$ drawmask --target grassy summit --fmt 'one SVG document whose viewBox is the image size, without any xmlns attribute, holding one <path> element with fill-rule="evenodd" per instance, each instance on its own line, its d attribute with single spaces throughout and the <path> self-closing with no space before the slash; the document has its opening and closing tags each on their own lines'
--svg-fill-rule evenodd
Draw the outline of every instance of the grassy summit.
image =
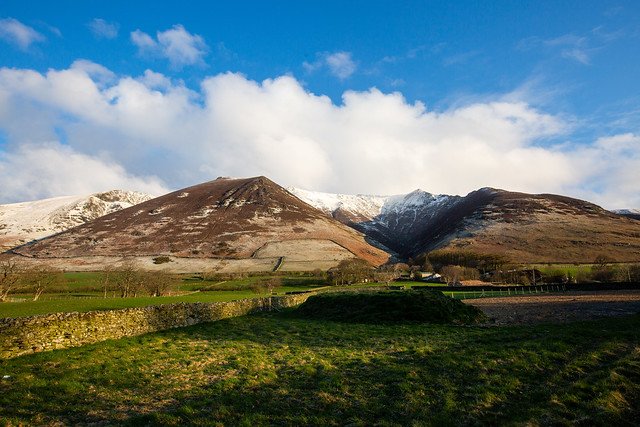
<svg viewBox="0 0 640 427">
<path fill-rule="evenodd" d="M 451 299 L 436 291 L 425 290 L 423 291 L 396 291 L 328 293 L 312 296 L 295 311 L 296 315 L 305 318 L 358 323 L 405 322 L 454 323 L 461 324 L 478 323 L 486 320 L 486 316 L 478 309 L 464 304 L 458 300 Z"/>
</svg>

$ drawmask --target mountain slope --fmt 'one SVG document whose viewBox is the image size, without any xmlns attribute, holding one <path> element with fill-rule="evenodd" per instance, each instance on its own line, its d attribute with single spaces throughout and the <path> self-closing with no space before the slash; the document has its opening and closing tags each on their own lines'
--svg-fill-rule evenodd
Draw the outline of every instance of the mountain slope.
<svg viewBox="0 0 640 427">
<path fill-rule="evenodd" d="M 544 194 L 536 195 L 492 189 L 482 189 L 465 196 L 466 214 L 450 227 L 448 235 L 436 241 L 424 235 L 417 243 L 425 250 L 443 247 L 481 252 L 503 254 L 515 262 L 591 262 L 599 255 L 606 255 L 617 261 L 640 261 L 640 223 L 612 213 L 592 203 L 558 195 Z"/>
<path fill-rule="evenodd" d="M 265 177 L 243 179 L 218 179 L 171 193 L 130 208 L 107 215 L 52 237 L 18 248 L 14 252 L 22 255 L 36 257 L 126 256 L 171 255 L 181 257 L 242 259 L 265 256 L 281 256 L 304 257 L 306 250 L 322 256 L 357 256 L 375 265 L 383 264 L 389 255 L 366 243 L 361 234 L 311 207 Z"/>
<path fill-rule="evenodd" d="M 438 224 L 446 222 L 445 216 L 454 214 L 452 208 L 459 203 L 462 198 L 457 196 L 435 195 L 419 189 L 407 194 L 390 196 L 375 196 L 359 195 L 355 196 L 314 192 L 298 189 L 289 190 L 302 200 L 314 206 L 329 215 L 362 232 L 379 247 L 385 248 L 402 257 L 412 256 L 412 248 L 416 237 L 427 234 L 432 230 L 438 232 Z"/>
<path fill-rule="evenodd" d="M 435 196 L 420 190 L 404 195 L 386 197 L 372 196 L 380 210 L 358 211 L 358 205 L 346 196 L 339 196 L 339 204 L 316 206 L 326 212 L 331 208 L 330 215 L 363 232 L 372 240 L 392 250 L 401 258 L 415 257 L 435 249 L 465 250 L 504 255 L 514 262 L 592 262 L 596 256 L 604 254 L 618 261 L 640 261 L 640 223 L 605 210 L 591 203 L 567 197 L 547 194 L 536 195 L 484 188 L 462 197 L 441 195 Z M 318 197 L 299 191 L 293 191 L 297 196 L 314 205 Z M 332 200 L 329 194 L 320 199 Z M 368 196 L 357 196 L 359 200 Z M 340 214 L 345 211 L 350 215 Z"/>
<path fill-rule="evenodd" d="M 33 240 L 42 238 L 66 230 L 110 213 L 121 210 L 151 199 L 150 195 L 132 191 L 113 190 L 105 192 L 81 196 L 67 196 L 28 202 L 0 205 L 0 252 Z"/>
</svg>

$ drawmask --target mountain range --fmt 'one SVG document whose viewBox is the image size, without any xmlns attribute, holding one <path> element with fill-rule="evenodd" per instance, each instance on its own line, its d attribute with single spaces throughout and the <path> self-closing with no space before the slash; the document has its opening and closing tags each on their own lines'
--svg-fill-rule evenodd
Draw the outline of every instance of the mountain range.
<svg viewBox="0 0 640 427">
<path fill-rule="evenodd" d="M 222 178 L 180 190 L 98 218 L 53 236 L 13 249 L 13 253 L 34 258 L 66 258 L 96 256 L 116 257 L 121 256 L 145 257 L 163 255 L 185 258 L 209 258 L 234 260 L 288 257 L 288 261 L 311 262 L 338 261 L 356 256 L 376 266 L 385 263 L 389 257 L 387 253 L 367 243 L 362 234 L 308 205 L 265 177 L 242 179 Z"/>
<path fill-rule="evenodd" d="M 419 190 L 403 195 L 386 197 L 361 195 L 353 196 L 311 192 L 291 188 L 291 192 L 331 216 L 363 232 L 377 246 L 387 248 L 401 259 L 416 257 L 435 249 L 463 250 L 503 255 L 514 262 L 591 262 L 599 255 L 605 255 L 619 261 L 636 261 L 640 259 L 640 221 L 608 211 L 592 203 L 568 197 L 549 194 L 532 195 L 484 187 L 465 196 L 435 195 Z"/>
<path fill-rule="evenodd" d="M 463 196 L 435 195 L 419 189 L 407 194 L 388 196 L 331 194 L 292 188 L 285 189 L 264 177 L 243 179 L 221 178 L 155 198 L 139 193 L 116 191 L 75 198 L 71 197 L 0 206 L 0 231 L 5 248 L 56 233 L 50 237 L 12 249 L 13 253 L 35 258 L 68 258 L 88 256 L 141 256 L 168 255 L 185 258 L 244 260 L 285 259 L 297 262 L 301 268 L 315 264 L 325 267 L 342 259 L 356 256 L 377 266 L 389 259 L 406 260 L 436 249 L 462 250 L 504 255 L 514 262 L 592 262 L 595 257 L 603 254 L 618 261 L 640 261 L 640 224 L 632 210 L 614 213 L 588 202 L 558 195 L 544 194 L 536 195 L 484 188 Z"/>
</svg>

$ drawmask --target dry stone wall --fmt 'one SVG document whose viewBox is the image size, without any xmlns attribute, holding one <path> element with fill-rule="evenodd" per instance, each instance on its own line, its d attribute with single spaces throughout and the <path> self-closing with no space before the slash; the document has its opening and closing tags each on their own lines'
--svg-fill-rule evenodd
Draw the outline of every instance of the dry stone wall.
<svg viewBox="0 0 640 427">
<path fill-rule="evenodd" d="M 20 318 L 10 318 L 0 319 L 0 358 L 11 358 L 35 352 L 74 347 L 110 339 L 115 339 L 228 318 L 256 312 L 273 311 L 298 305 L 305 301 L 311 293 L 213 303 L 179 303 L 118 310 L 60 313 Z"/>
</svg>

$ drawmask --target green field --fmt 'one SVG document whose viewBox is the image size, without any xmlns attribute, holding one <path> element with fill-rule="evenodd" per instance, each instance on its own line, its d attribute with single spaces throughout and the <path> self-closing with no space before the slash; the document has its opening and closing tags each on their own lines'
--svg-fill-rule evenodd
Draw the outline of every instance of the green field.
<svg viewBox="0 0 640 427">
<path fill-rule="evenodd" d="M 568 324 L 491 328 L 419 324 L 359 324 L 300 319 L 289 313 L 252 315 L 76 348 L 25 356 L 0 363 L 0 424 L 71 424 L 106 423 L 140 425 L 373 425 L 399 426 L 422 425 L 525 425 L 635 425 L 640 417 L 640 316 Z"/>
<path fill-rule="evenodd" d="M 65 285 L 45 294 L 37 301 L 32 301 L 32 296 L 28 294 L 11 295 L 13 299 L 18 301 L 0 303 L 0 317 L 20 317 L 59 312 L 82 312 L 98 310 L 118 309 L 184 302 L 215 302 L 267 296 L 271 294 L 265 290 L 256 291 L 251 285 L 272 276 L 252 276 L 240 279 L 223 281 L 217 280 L 206 280 L 188 275 L 175 276 L 170 296 L 152 297 L 145 296 L 122 298 L 116 296 L 116 291 L 109 291 L 105 299 L 100 288 L 100 273 L 92 272 L 80 272 L 76 273 L 65 273 Z M 311 276 L 298 276 L 281 276 L 282 286 L 274 290 L 274 294 L 283 294 L 287 292 L 313 290 L 322 286 L 318 279 Z"/>
<path fill-rule="evenodd" d="M 530 267 L 537 269 L 544 274 L 553 274 L 557 272 L 563 272 L 564 274 L 568 274 L 573 277 L 577 277 L 583 274 L 587 274 L 591 272 L 593 264 L 535 264 Z"/>
<path fill-rule="evenodd" d="M 44 294 L 38 301 L 32 301 L 30 294 L 14 295 L 13 298 L 20 301 L 0 303 L 0 317 L 21 317 L 59 312 L 82 312 L 98 310 L 120 309 L 183 302 L 216 302 L 267 296 L 271 295 L 264 290 L 257 292 L 251 289 L 251 285 L 273 276 L 265 275 L 257 275 L 234 280 L 206 280 L 190 275 L 176 276 L 172 289 L 174 295 L 158 297 L 143 296 L 123 298 L 115 297 L 115 292 L 108 292 L 108 297 L 104 299 L 99 283 L 99 273 L 91 272 L 65 273 L 66 286 L 53 293 Z M 458 299 L 463 299 L 515 295 L 511 291 L 470 291 L 466 292 L 446 290 L 446 285 L 420 282 L 391 282 L 390 286 L 415 287 L 427 287 L 442 290 L 445 295 Z M 282 286 L 275 289 L 274 294 L 282 295 L 287 292 L 327 289 L 322 280 L 312 276 L 296 275 L 281 277 Z M 348 289 L 355 290 L 376 287 L 388 287 L 387 283 L 370 282 L 346 287 L 330 287 L 329 289 Z"/>
</svg>

